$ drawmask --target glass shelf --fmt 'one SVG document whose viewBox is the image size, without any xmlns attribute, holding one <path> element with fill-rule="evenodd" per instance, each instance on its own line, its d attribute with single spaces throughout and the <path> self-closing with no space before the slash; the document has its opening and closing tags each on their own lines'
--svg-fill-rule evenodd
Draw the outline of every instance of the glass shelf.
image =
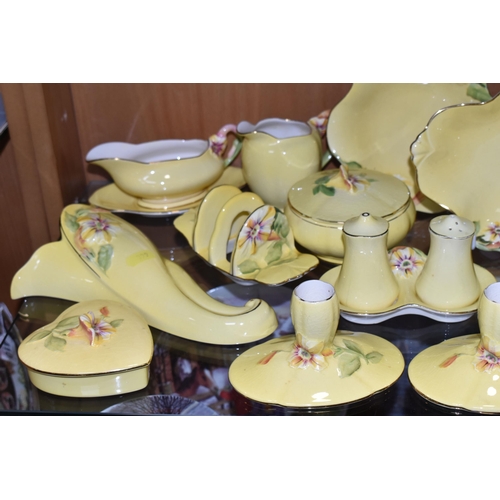
<svg viewBox="0 0 500 500">
<path fill-rule="evenodd" d="M 414 391 L 408 379 L 407 366 L 414 356 L 427 347 L 457 336 L 479 332 L 476 314 L 464 321 L 456 323 L 442 323 L 418 315 L 404 315 L 373 325 L 354 324 L 341 317 L 338 329 L 372 333 L 388 340 L 398 347 L 404 356 L 406 367 L 400 379 L 389 389 L 366 400 L 351 404 L 319 409 L 297 409 L 263 404 L 249 400 L 236 392 L 229 383 L 228 370 L 232 361 L 253 344 L 238 346 L 216 346 L 186 340 L 152 328 L 155 345 L 149 384 L 143 391 L 103 398 L 66 398 L 45 393 L 36 389 L 27 380 L 25 389 L 30 395 L 28 408 L 4 408 L 3 412 L 55 414 L 96 414 L 118 403 L 151 395 L 177 394 L 201 403 L 221 415 L 432 415 L 467 414 L 464 410 L 449 410 L 427 402 Z M 173 227 L 173 218 L 149 218 L 138 215 L 122 214 L 123 218 L 135 225 L 154 242 L 162 254 L 186 269 L 204 291 L 211 293 L 228 289 L 240 291 L 242 300 L 250 294 L 266 293 L 275 308 L 279 308 L 280 327 L 274 336 L 292 333 L 288 302 L 293 289 L 302 281 L 321 277 L 332 265 L 324 263 L 301 279 L 276 288 L 269 287 L 262 293 L 256 288 L 236 285 L 215 269 L 206 265 L 189 246 L 184 237 Z M 33 297 L 24 300 L 8 334 L 18 341 L 54 319 L 72 303 L 64 300 L 40 297 Z M 402 243 L 429 252 L 428 222 L 435 216 L 418 213 L 415 225 Z M 500 276 L 500 253 L 473 250 L 474 262 L 490 270 L 496 277 Z"/>
</svg>

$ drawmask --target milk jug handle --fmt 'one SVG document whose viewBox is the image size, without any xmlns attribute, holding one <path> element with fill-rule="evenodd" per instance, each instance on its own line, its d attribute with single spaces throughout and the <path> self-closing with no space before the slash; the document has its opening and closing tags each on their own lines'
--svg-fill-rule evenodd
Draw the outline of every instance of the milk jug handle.
<svg viewBox="0 0 500 500">
<path fill-rule="evenodd" d="M 231 164 L 238 155 L 242 146 L 242 140 L 238 136 L 235 125 L 231 124 L 226 124 L 218 132 L 209 138 L 209 143 L 210 147 L 215 154 L 222 158 L 227 146 L 227 135 L 231 132 L 234 134 L 235 138 L 230 149 L 227 154 L 226 158 L 224 160 L 224 168 Z"/>
<path fill-rule="evenodd" d="M 316 128 L 322 139 L 326 132 L 328 122 L 331 111 L 330 109 L 323 111 L 318 115 L 309 119 L 308 124 L 312 127 Z M 322 157 L 321 168 L 323 169 L 330 161 L 333 157 L 328 147 L 327 148 Z"/>
</svg>

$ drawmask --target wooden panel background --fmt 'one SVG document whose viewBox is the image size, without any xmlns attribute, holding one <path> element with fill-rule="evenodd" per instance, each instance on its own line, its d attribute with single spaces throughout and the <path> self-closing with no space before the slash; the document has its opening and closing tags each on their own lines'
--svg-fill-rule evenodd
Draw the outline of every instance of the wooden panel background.
<svg viewBox="0 0 500 500">
<path fill-rule="evenodd" d="M 186 139 L 195 138 L 206 139 L 228 123 L 236 124 L 243 120 L 254 122 L 271 117 L 287 118 L 305 121 L 326 109 L 332 109 L 347 93 L 352 84 L 117 84 L 71 84 L 84 167 L 87 180 L 107 178 L 107 174 L 99 167 L 85 165 L 84 157 L 91 148 L 103 142 L 120 141 L 135 143 L 171 138 Z"/>
</svg>

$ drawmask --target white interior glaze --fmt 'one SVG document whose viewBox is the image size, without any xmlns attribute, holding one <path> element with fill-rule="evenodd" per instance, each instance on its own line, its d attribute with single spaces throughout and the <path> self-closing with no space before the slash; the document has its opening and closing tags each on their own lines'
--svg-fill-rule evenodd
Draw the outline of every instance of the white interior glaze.
<svg viewBox="0 0 500 500">
<path fill-rule="evenodd" d="M 309 135 L 311 133 L 311 129 L 307 123 L 275 118 L 271 118 L 260 121 L 255 125 L 247 121 L 240 122 L 237 127 L 237 132 L 241 134 L 248 134 L 254 132 L 258 132 L 265 133 L 279 139 L 284 139 L 293 137 Z"/>
<path fill-rule="evenodd" d="M 113 142 L 101 144 L 95 147 L 87 154 L 86 161 L 90 162 L 105 159 L 112 159 L 116 158 L 144 163 L 148 163 L 172 160 L 178 160 L 197 157 L 204 153 L 208 147 L 208 141 L 196 139 L 190 140 L 182 140 L 172 139 L 168 140 L 156 141 L 138 144 L 133 144 L 121 142 Z"/>
<path fill-rule="evenodd" d="M 496 282 L 488 286 L 484 291 L 485 297 L 489 300 L 495 303 L 500 303 L 500 282 Z"/>
<path fill-rule="evenodd" d="M 334 287 L 330 284 L 320 280 L 309 280 L 302 283 L 295 288 L 294 292 L 298 298 L 306 302 L 319 302 L 327 300 L 334 296 L 335 292 Z"/>
</svg>

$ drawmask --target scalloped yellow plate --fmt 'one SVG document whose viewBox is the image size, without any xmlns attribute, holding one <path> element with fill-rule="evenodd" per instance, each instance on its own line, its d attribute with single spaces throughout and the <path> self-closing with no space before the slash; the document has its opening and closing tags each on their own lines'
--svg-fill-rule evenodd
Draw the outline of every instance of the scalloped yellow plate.
<svg viewBox="0 0 500 500">
<path fill-rule="evenodd" d="M 434 115 L 410 148 L 417 170 L 420 187 L 424 193 L 445 208 L 476 223 L 476 247 L 488 251 L 500 251 L 500 200 L 497 193 L 500 182 L 500 100 L 498 97 L 486 103 L 450 107 L 442 110 Z"/>
<path fill-rule="evenodd" d="M 393 175 L 406 183 L 409 187 L 418 212 L 438 213 L 443 209 L 436 203 L 423 197 L 417 182 L 415 168 L 410 157 L 410 146 L 433 114 L 437 111 L 447 106 L 464 103 L 478 102 L 482 97 L 476 85 L 455 83 L 449 84 L 438 83 L 426 84 L 354 84 L 348 94 L 331 112 L 327 128 L 327 141 L 332 154 L 343 163 L 354 162 L 365 168 Z M 479 87 L 483 92 L 488 99 L 487 90 Z M 470 97 L 469 93 L 478 98 Z"/>
</svg>

